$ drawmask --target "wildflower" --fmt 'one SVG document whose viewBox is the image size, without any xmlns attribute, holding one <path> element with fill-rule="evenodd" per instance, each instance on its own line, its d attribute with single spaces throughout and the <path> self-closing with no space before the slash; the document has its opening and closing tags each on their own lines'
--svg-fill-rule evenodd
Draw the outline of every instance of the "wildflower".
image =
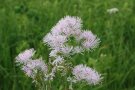
<svg viewBox="0 0 135 90">
<path fill-rule="evenodd" d="M 82 23 L 81 19 L 79 17 L 75 17 L 67 16 L 63 18 L 52 28 L 52 31 L 51 29 L 52 34 L 58 35 L 63 34 L 67 36 L 71 35 L 71 33 L 72 35 L 74 31 L 75 32 L 79 30 L 80 30 L 80 29 L 82 25 L 81 23 Z"/>
<path fill-rule="evenodd" d="M 98 46 L 100 42 L 100 39 L 95 36 L 91 31 L 85 31 L 83 32 L 81 37 L 82 37 L 84 41 L 82 42 L 82 46 L 86 49 L 88 49 L 86 50 L 92 49 L 92 50 Z"/>
<path fill-rule="evenodd" d="M 69 38 L 73 36 L 78 43 L 80 40 L 81 32 L 80 28 L 81 30 L 81 24 L 82 22 L 80 18 L 78 17 L 73 17 L 67 16 L 63 18 L 52 28 L 51 32 L 46 35 L 43 39 L 44 43 L 48 44 L 52 50 L 56 50 L 64 55 L 66 55 L 70 54 L 75 51 L 79 52 L 77 50 L 77 49 L 76 47 L 74 51 L 73 49 L 75 48 L 71 45 L 69 45 L 68 41 L 70 40 Z M 52 54 L 53 53 L 49 54 L 52 55 Z M 78 49 L 79 51 L 79 48 Z"/>
<path fill-rule="evenodd" d="M 87 81 L 88 84 L 93 85 L 91 84 L 95 85 L 98 84 L 101 80 L 102 79 L 100 74 L 96 71 L 82 64 L 81 64 L 79 65 L 78 65 L 73 68 L 73 72 L 72 72 L 76 80 L 79 81 L 83 80 Z"/>
<path fill-rule="evenodd" d="M 35 52 L 36 51 L 32 48 L 30 49 L 28 49 L 21 53 L 16 57 L 16 62 L 18 62 L 22 64 L 27 62 L 27 61 L 31 59 Z"/>
<path fill-rule="evenodd" d="M 66 36 L 58 35 L 54 35 L 50 33 L 46 35 L 43 40 L 45 44 L 46 43 L 53 49 L 58 48 L 63 46 L 63 45 L 67 40 Z"/>
<path fill-rule="evenodd" d="M 117 8 L 110 8 L 112 9 L 107 9 L 107 11 L 109 14 L 113 14 L 118 12 L 120 10 Z"/>
<path fill-rule="evenodd" d="M 56 65 L 56 66 L 62 63 L 64 59 L 62 58 L 64 57 L 58 56 L 52 63 L 52 65 Z"/>
<path fill-rule="evenodd" d="M 68 55 L 68 56 L 72 54 L 84 52 L 82 51 L 86 50 L 92 50 L 98 46 L 100 42 L 100 39 L 95 36 L 97 35 L 95 35 L 90 31 L 83 31 L 81 30 L 82 24 L 82 22 L 80 18 L 76 17 L 73 17 L 67 16 L 63 18 L 52 28 L 51 32 L 46 35 L 43 40 L 44 42 L 45 43 L 49 45 L 52 50 L 56 50 L 64 55 Z"/>
<path fill-rule="evenodd" d="M 57 57 L 58 50 L 54 49 L 56 50 L 52 50 L 49 55 L 51 57 Z"/>
<path fill-rule="evenodd" d="M 22 69 L 25 73 L 26 75 L 32 78 L 36 78 L 35 77 L 39 72 L 43 74 L 44 75 L 48 74 L 47 73 L 47 65 L 42 61 L 44 60 L 38 59 L 36 60 L 32 60 L 26 63 L 28 64 L 24 65 L 23 65 Z"/>
<path fill-rule="evenodd" d="M 43 42 L 49 46 L 51 50 L 48 61 L 48 66 L 45 64 L 41 58 L 39 59 L 33 60 L 32 57 L 34 55 L 35 51 L 33 48 L 31 49 L 26 50 L 18 55 L 16 58 L 16 62 L 19 62 L 21 65 L 22 69 L 28 77 L 32 78 L 34 82 L 38 85 L 41 82 L 40 88 L 44 87 L 43 83 L 46 83 L 43 81 L 53 80 L 55 76 L 59 76 L 60 75 L 62 76 L 69 75 L 70 70 L 72 70 L 72 62 L 65 61 L 72 58 L 69 56 L 72 56 L 74 54 L 83 52 L 86 50 L 92 50 L 96 48 L 99 44 L 100 43 L 100 39 L 90 31 L 84 31 L 80 28 L 82 28 L 82 21 L 79 17 L 75 17 L 67 16 L 63 18 L 51 29 L 51 31 L 43 38 Z M 72 72 L 73 76 L 66 79 L 70 82 L 69 88 L 72 89 L 72 83 L 76 83 L 76 82 L 84 80 L 85 81 L 89 84 L 91 85 L 95 85 L 99 83 L 101 80 L 102 79 L 100 74 L 96 71 L 82 64 L 81 64 L 74 67 Z M 50 84 L 48 83 L 47 83 L 45 84 Z"/>
</svg>

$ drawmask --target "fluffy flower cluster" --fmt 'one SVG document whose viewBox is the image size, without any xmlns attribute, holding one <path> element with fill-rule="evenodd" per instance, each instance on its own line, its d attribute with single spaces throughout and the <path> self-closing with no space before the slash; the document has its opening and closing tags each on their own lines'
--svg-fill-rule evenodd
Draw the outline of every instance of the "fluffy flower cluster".
<svg viewBox="0 0 135 90">
<path fill-rule="evenodd" d="M 51 50 L 51 51 L 49 55 L 49 61 L 46 66 L 46 64 L 44 62 L 41 58 L 39 59 L 33 60 L 33 58 L 32 58 L 35 53 L 35 51 L 32 47 L 32 49 L 28 49 L 21 53 L 16 57 L 16 62 L 23 67 L 22 68 L 22 69 L 26 74 L 28 76 L 35 80 L 41 75 L 44 79 L 44 81 L 51 80 L 56 76 L 57 70 L 62 76 L 67 75 L 69 70 L 72 71 L 72 73 L 73 77 L 67 79 L 71 82 L 70 88 L 72 87 L 72 83 L 76 83 L 76 82 L 84 80 L 88 82 L 90 84 L 98 84 L 101 80 L 101 76 L 99 73 L 92 69 L 83 65 L 78 65 L 73 68 L 73 72 L 72 70 L 72 63 L 65 59 L 71 59 L 66 57 L 77 53 L 81 53 L 86 50 L 88 51 L 91 50 L 95 49 L 99 44 L 100 43 L 100 39 L 90 31 L 88 30 L 82 30 L 82 20 L 78 17 L 73 17 L 67 16 L 63 18 L 51 29 L 51 31 L 43 38 L 43 42 L 49 46 Z"/>
<path fill-rule="evenodd" d="M 79 81 L 84 80 L 88 82 L 88 84 L 92 85 L 93 84 L 94 85 L 99 84 L 99 83 L 101 80 L 102 79 L 100 74 L 96 71 L 82 64 L 81 64 L 79 65 L 78 65 L 74 67 L 72 72 L 76 81 Z"/>
<path fill-rule="evenodd" d="M 30 77 L 35 78 L 36 76 L 39 72 L 43 73 L 43 75 L 46 75 L 47 71 L 47 67 L 46 64 L 41 60 L 43 59 L 39 59 L 37 60 L 32 60 L 28 62 L 27 63 L 27 64 L 22 67 L 22 69 L 26 74 L 27 75 Z"/>
<path fill-rule="evenodd" d="M 61 53 L 66 55 L 78 53 L 83 52 L 85 50 L 90 50 L 95 48 L 99 45 L 100 39 L 98 38 L 90 31 L 89 30 L 85 31 L 81 29 L 82 27 L 82 20 L 78 17 L 73 17 L 67 16 L 63 18 L 51 29 L 51 32 L 46 35 L 43 40 L 44 42 L 45 43 L 49 45 L 51 49 L 58 53 Z"/>
<path fill-rule="evenodd" d="M 82 34 L 82 36 L 84 40 L 82 44 L 82 45 L 84 48 L 90 50 L 88 49 L 92 49 L 92 50 L 98 46 L 100 42 L 100 39 L 98 38 L 94 35 L 93 34 L 91 31 L 84 31 Z"/>
<path fill-rule="evenodd" d="M 34 55 L 35 51 L 33 48 L 32 49 L 28 49 L 21 53 L 16 57 L 16 62 L 22 66 L 22 70 L 24 71 L 26 75 L 34 79 L 37 75 L 37 74 L 42 73 L 44 75 L 46 75 L 47 71 L 47 66 L 43 61 L 40 57 L 40 59 L 32 60 L 32 56 Z"/>
<path fill-rule="evenodd" d="M 25 51 L 19 54 L 16 58 L 16 62 L 19 62 L 20 64 L 24 64 L 28 62 L 30 59 L 31 61 L 31 59 L 35 52 L 35 51 L 32 47 L 32 49 L 25 50 Z"/>
</svg>

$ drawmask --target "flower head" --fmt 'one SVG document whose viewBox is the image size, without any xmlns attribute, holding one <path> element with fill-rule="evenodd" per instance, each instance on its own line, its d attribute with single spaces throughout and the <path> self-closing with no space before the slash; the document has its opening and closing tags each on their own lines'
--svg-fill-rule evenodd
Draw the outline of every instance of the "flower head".
<svg viewBox="0 0 135 90">
<path fill-rule="evenodd" d="M 76 80 L 79 81 L 84 80 L 88 82 L 88 84 L 92 85 L 91 84 L 97 85 L 95 84 L 98 84 L 101 80 L 101 75 L 96 71 L 86 66 L 81 64 L 82 65 L 78 65 L 73 68 L 73 72 L 72 72 Z"/>
<path fill-rule="evenodd" d="M 81 24 L 82 22 L 80 18 L 79 17 L 75 17 L 67 16 L 63 18 L 52 28 L 52 31 L 51 29 L 52 34 L 59 35 L 63 34 L 64 35 L 68 36 L 72 34 L 76 34 L 75 33 L 79 31 L 77 30 L 80 30 L 82 25 Z"/>
<path fill-rule="evenodd" d="M 84 31 L 81 36 L 82 37 L 84 41 L 83 40 L 82 45 L 86 50 L 87 48 L 87 50 L 96 48 L 99 44 L 100 43 L 100 39 L 95 36 L 91 31 Z"/>
<path fill-rule="evenodd" d="M 44 38 L 43 40 L 45 44 L 46 43 L 53 49 L 57 48 L 62 47 L 67 40 L 66 36 L 60 35 L 54 35 L 50 33 L 48 33 Z"/>
<path fill-rule="evenodd" d="M 32 48 L 30 49 L 28 49 L 21 53 L 16 57 L 16 62 L 18 62 L 22 64 L 27 62 L 27 61 L 31 59 L 35 52 L 36 51 Z"/>
<path fill-rule="evenodd" d="M 42 73 L 44 74 L 42 75 L 46 75 L 47 71 L 47 65 L 42 61 L 44 60 L 38 59 L 36 60 L 32 60 L 26 63 L 28 64 L 24 65 L 23 65 L 22 69 L 25 73 L 26 75 L 32 78 L 35 78 L 36 75 L 41 72 Z"/>
<path fill-rule="evenodd" d="M 100 39 L 95 36 L 97 35 L 95 35 L 90 31 L 83 31 L 81 30 L 82 26 L 82 20 L 80 18 L 76 17 L 67 16 L 63 18 L 52 28 L 51 32 L 46 35 L 43 40 L 44 42 L 45 43 L 49 45 L 52 50 L 57 50 L 58 52 L 63 54 L 64 55 L 68 55 L 78 53 L 84 52 L 82 51 L 86 50 L 92 50 L 96 48 L 99 44 L 100 43 Z"/>
</svg>

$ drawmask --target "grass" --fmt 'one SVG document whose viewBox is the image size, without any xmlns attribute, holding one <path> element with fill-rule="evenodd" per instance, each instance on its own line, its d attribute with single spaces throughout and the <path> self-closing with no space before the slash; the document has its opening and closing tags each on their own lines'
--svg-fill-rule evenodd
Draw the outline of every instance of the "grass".
<svg viewBox="0 0 135 90">
<path fill-rule="evenodd" d="M 31 79 L 27 78 L 24 74 L 15 64 L 15 58 L 18 53 L 28 48 L 35 48 L 37 51 L 37 56 L 43 56 L 44 59 L 47 60 L 48 51 L 47 46 L 44 46 L 42 39 L 45 34 L 50 31 L 50 30 L 56 23 L 59 19 L 67 15 L 78 16 L 82 18 L 85 29 L 90 29 L 94 33 L 101 39 L 101 43 L 99 47 L 94 52 L 90 53 L 86 53 L 82 56 L 78 55 L 74 57 L 74 64 L 83 63 L 89 66 L 96 68 L 96 70 L 103 74 L 104 79 L 101 85 L 93 86 L 88 86 L 80 87 L 80 84 L 75 86 L 76 90 L 135 90 L 135 46 L 135 10 L 135 0 L 102 0 L 104 1 L 98 0 L 0 0 L 0 90 L 36 90 L 35 86 L 31 83 Z M 61 86 L 62 81 L 60 78 L 56 78 L 57 82 L 53 82 L 52 86 L 52 90 L 64 90 L 62 84 Z M 119 9 L 118 13 L 111 15 L 106 12 L 107 8 L 112 8 L 115 7 Z"/>
</svg>

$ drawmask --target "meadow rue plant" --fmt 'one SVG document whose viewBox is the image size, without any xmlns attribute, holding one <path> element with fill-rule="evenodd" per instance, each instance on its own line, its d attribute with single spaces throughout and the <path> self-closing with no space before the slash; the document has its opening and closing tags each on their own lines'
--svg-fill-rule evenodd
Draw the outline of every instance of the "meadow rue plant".
<svg viewBox="0 0 135 90">
<path fill-rule="evenodd" d="M 84 81 L 90 85 L 95 85 L 100 83 L 102 79 L 101 74 L 98 73 L 98 72 L 91 68 L 85 65 L 81 64 L 74 67 L 74 66 L 71 61 L 72 55 L 74 55 L 78 53 L 82 53 L 85 51 L 93 51 L 99 45 L 100 41 L 101 40 L 89 30 L 82 30 L 82 20 L 78 17 L 76 17 L 66 16 L 59 21 L 43 39 L 43 43 L 44 41 L 45 45 L 48 45 L 50 50 L 51 50 L 49 56 L 49 61 L 45 63 L 44 64 L 44 60 L 42 60 L 42 58 L 37 59 L 33 59 L 33 55 L 35 54 L 35 50 L 32 48 L 33 49 L 28 49 L 21 53 L 16 57 L 16 61 L 21 67 L 21 68 L 28 77 L 32 78 L 36 85 L 40 90 L 46 90 L 52 87 L 48 87 L 51 82 L 57 78 L 66 77 L 65 79 L 68 83 L 69 81 L 69 89 L 72 90 L 73 90 L 73 88 L 72 84 L 76 84 L 76 83 Z"/>
</svg>

